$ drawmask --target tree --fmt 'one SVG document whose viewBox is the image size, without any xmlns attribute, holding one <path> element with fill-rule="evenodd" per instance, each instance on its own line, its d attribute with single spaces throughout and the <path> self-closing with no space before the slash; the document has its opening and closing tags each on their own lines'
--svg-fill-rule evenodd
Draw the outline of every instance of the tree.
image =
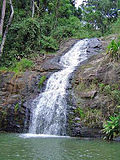
<svg viewBox="0 0 120 160">
<path fill-rule="evenodd" d="M 115 19 L 116 21 L 117 13 L 117 1 L 115 0 L 89 0 L 84 2 L 83 2 L 82 6 L 83 14 L 83 19 L 91 25 L 92 25 L 92 27 L 96 29 L 100 29 L 102 33 L 103 35 L 105 31 L 109 29 L 110 22 L 111 24 Z"/>
<path fill-rule="evenodd" d="M 4 33 L 3 30 L 4 20 L 5 16 L 6 4 L 6 0 L 3 0 L 2 14 L 0 15 L 2 15 L 0 21 L 1 22 L 0 25 L 1 26 L 0 29 L 1 42 L 0 47 L 0 57 L 2 55 L 4 46 L 6 39 L 6 38 L 8 31 L 9 27 L 11 24 L 13 18 L 14 12 L 13 5 L 12 4 L 12 0 L 9 0 L 11 11 L 11 13 L 7 24 Z"/>
<path fill-rule="evenodd" d="M 34 17 L 35 9 L 35 2 L 36 1 L 32 0 L 32 19 Z"/>
<path fill-rule="evenodd" d="M 3 33 L 3 28 L 5 15 L 6 7 L 6 0 L 3 0 L 2 9 L 1 17 L 0 22 L 0 37 L 2 37 Z"/>
</svg>

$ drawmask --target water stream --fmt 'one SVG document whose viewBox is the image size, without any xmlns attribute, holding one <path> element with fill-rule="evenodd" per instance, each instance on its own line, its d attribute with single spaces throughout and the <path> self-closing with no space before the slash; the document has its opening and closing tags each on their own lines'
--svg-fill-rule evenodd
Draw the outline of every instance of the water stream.
<svg viewBox="0 0 120 160">
<path fill-rule="evenodd" d="M 35 101 L 37 101 L 37 103 L 33 103 L 32 106 L 33 109 L 32 114 L 32 119 L 29 130 L 29 133 L 36 134 L 40 134 L 59 135 L 66 135 L 66 110 L 67 106 L 66 99 L 66 90 L 68 86 L 69 79 L 71 75 L 77 66 L 82 62 L 87 59 L 87 54 L 86 49 L 88 41 L 89 40 L 85 39 L 77 42 L 66 54 L 62 56 L 59 62 L 59 63 L 63 68 L 63 69 L 59 71 L 52 74 L 47 81 L 46 87 L 44 91 L 39 96 Z"/>
</svg>

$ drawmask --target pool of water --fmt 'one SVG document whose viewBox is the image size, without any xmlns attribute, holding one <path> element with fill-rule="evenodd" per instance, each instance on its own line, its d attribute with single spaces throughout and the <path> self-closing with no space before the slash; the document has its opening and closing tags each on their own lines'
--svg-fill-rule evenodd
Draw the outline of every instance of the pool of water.
<svg viewBox="0 0 120 160">
<path fill-rule="evenodd" d="M 41 136 L 43 137 L 37 137 L 31 136 L 31 138 L 24 138 L 27 136 L 21 136 L 18 134 L 0 134 L 0 160 L 120 160 L 120 143 L 114 142 L 108 142 L 100 140 L 88 139 L 84 139 L 65 137 L 61 137 L 63 138 L 57 137 L 52 137 L 46 136 L 48 137 Z"/>
</svg>

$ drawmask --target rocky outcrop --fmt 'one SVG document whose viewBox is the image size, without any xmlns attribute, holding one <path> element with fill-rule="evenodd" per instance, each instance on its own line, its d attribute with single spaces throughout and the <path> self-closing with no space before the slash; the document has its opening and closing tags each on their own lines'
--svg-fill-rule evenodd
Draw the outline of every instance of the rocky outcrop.
<svg viewBox="0 0 120 160">
<path fill-rule="evenodd" d="M 71 86 L 72 85 L 68 102 L 71 106 L 68 121 L 69 126 L 68 129 L 72 136 L 94 137 L 99 137 L 103 135 L 100 131 L 102 128 L 104 121 L 108 119 L 109 116 L 114 114 L 117 105 L 119 105 L 120 101 L 120 67 L 119 62 L 111 61 L 111 60 L 108 55 L 103 54 L 99 54 L 90 58 L 87 63 L 79 67 L 73 77 Z"/>
<path fill-rule="evenodd" d="M 0 101 L 0 131 L 17 132 L 22 132 L 24 127 L 24 123 L 26 118 L 26 113 L 30 111 L 29 110 L 25 105 L 24 107 L 24 102 L 30 99 L 35 97 L 39 92 L 38 87 L 38 83 L 41 75 L 34 71 L 27 71 L 19 75 L 15 75 L 15 73 L 11 73 L 9 72 L 5 73 L 1 73 L 0 76 L 1 83 L 0 84 L 0 94 L 1 92 Z"/>
</svg>

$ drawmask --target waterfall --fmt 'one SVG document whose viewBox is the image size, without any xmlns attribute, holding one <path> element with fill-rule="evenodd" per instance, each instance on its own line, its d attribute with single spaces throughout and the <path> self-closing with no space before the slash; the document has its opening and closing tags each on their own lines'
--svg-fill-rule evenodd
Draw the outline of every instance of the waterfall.
<svg viewBox="0 0 120 160">
<path fill-rule="evenodd" d="M 47 81 L 46 87 L 44 91 L 45 92 L 40 93 L 40 94 L 35 101 L 37 103 L 33 103 L 32 106 L 33 110 L 32 114 L 31 123 L 29 129 L 29 133 L 38 134 L 60 135 L 66 135 L 66 111 L 67 107 L 66 96 L 66 90 L 68 86 L 69 79 L 71 75 L 77 66 L 82 62 L 87 59 L 87 54 L 86 49 L 88 41 L 89 40 L 85 39 L 77 42 L 66 54 L 62 56 L 59 62 L 59 63 L 63 68 L 63 69 L 59 71 L 52 74 Z"/>
</svg>

